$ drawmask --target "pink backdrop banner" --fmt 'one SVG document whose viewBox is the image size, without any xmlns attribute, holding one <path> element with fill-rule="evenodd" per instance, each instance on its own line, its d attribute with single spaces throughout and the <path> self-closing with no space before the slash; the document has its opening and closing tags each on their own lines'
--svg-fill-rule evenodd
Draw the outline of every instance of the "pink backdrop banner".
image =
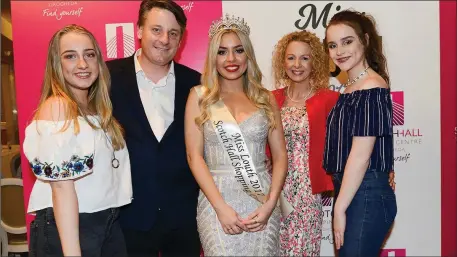
<svg viewBox="0 0 457 257">
<path fill-rule="evenodd" d="M 25 128 L 30 121 L 37 106 L 44 74 L 48 44 L 53 34 L 62 27 L 69 24 L 77 24 L 85 27 L 93 33 L 102 49 L 105 60 L 127 57 L 133 54 L 139 46 L 136 34 L 137 30 L 136 24 L 138 12 L 141 1 L 18 1 L 12 0 L 11 5 L 14 43 L 14 61 L 20 142 L 22 146 Z M 219 18 L 222 13 L 222 1 L 176 1 L 184 9 L 188 19 L 187 30 L 180 49 L 175 60 L 200 72 L 203 67 L 208 41 L 208 30 L 212 21 Z M 35 178 L 21 149 L 24 190 L 24 204 L 27 209 L 30 194 Z M 33 217 L 32 215 L 27 215 L 27 228 Z"/>
<path fill-rule="evenodd" d="M 440 47 L 441 97 L 440 101 L 441 107 L 441 178 L 442 182 L 441 201 L 441 206 L 442 230 L 441 234 L 442 242 L 442 256 L 457 256 L 457 223 L 456 219 L 457 215 L 456 205 L 457 185 L 457 159 L 456 161 L 457 149 L 456 145 L 457 137 L 457 99 L 456 56 L 456 9 L 457 5 L 455 1 L 450 1 L 442 0 L 440 3 Z"/>
</svg>

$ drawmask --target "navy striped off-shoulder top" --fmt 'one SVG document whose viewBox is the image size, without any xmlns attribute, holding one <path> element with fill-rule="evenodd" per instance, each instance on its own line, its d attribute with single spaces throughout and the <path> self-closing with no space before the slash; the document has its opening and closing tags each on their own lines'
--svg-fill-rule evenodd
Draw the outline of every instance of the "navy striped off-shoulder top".
<svg viewBox="0 0 457 257">
<path fill-rule="evenodd" d="M 326 143 L 324 151 L 324 159 L 323 166 L 326 171 L 330 173 L 339 173 L 343 172 L 351 149 L 353 136 L 376 136 L 376 141 L 370 159 L 368 169 L 373 169 L 383 172 L 390 172 L 393 168 L 394 158 L 393 151 L 392 101 L 389 88 L 372 88 L 372 89 L 360 90 L 345 94 L 341 94 L 336 104 L 329 114 L 327 121 Z"/>
</svg>

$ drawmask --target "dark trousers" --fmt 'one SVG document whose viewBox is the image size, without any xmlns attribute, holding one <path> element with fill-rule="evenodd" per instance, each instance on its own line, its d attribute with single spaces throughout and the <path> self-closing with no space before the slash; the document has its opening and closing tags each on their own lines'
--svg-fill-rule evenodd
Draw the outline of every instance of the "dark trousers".
<svg viewBox="0 0 457 257">
<path fill-rule="evenodd" d="M 124 257 L 127 255 L 124 238 L 118 219 L 119 211 L 116 207 L 109 209 L 93 213 L 79 213 L 79 233 L 81 252 L 83 257 Z M 37 212 L 35 220 L 31 223 L 30 234 L 30 249 L 29 253 L 31 257 L 52 257 L 63 256 L 61 243 L 52 207 Z"/>
<path fill-rule="evenodd" d="M 338 252 L 338 257 L 372 257 L 379 256 L 383 243 L 396 216 L 397 212 L 396 196 L 388 182 L 388 174 L 375 171 L 376 170 L 368 170 L 365 175 L 361 184 L 352 201 L 346 211 L 346 226 L 344 236 L 344 243 Z M 338 196 L 343 178 L 343 174 L 333 174 L 333 180 L 335 191 L 335 202 Z"/>
<path fill-rule="evenodd" d="M 146 231 L 135 230 L 124 228 L 123 231 L 127 247 L 128 257 L 156 257 L 160 255 L 162 257 L 196 257 L 200 256 L 200 252 L 201 246 L 196 224 L 192 226 L 177 228 L 170 228 L 170 224 L 164 221 L 163 216 L 159 213 L 158 219 L 150 230 Z"/>
</svg>

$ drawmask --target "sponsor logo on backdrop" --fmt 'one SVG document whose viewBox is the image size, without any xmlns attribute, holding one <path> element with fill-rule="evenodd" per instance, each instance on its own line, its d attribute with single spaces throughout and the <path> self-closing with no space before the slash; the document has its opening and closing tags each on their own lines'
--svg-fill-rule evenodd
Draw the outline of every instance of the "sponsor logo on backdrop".
<svg viewBox="0 0 457 257">
<path fill-rule="evenodd" d="M 327 241 L 329 242 L 327 243 L 333 244 L 334 243 L 333 239 L 332 226 L 332 213 L 333 197 L 333 193 L 331 192 L 326 192 L 322 194 L 322 206 L 323 204 L 322 210 L 323 214 L 322 231 L 322 239 L 320 240 Z"/>
<path fill-rule="evenodd" d="M 331 12 L 337 11 L 335 13 L 341 9 L 340 5 L 333 6 L 333 3 L 328 3 L 320 12 L 318 15 L 318 8 L 313 4 L 307 4 L 301 7 L 298 12 L 302 18 L 296 20 L 295 25 L 297 29 L 303 30 L 307 29 L 311 21 L 311 28 L 315 29 L 321 24 L 326 29 L 329 19 L 335 14 L 333 13 L 330 15 Z"/>
<path fill-rule="evenodd" d="M 107 58 L 110 59 L 122 58 L 131 56 L 135 51 L 134 23 L 116 23 L 114 24 L 105 24 L 106 42 L 106 48 Z"/>
<path fill-rule="evenodd" d="M 343 82 L 336 77 L 332 77 L 332 75 L 329 79 L 329 89 L 340 93 L 343 93 L 345 88 L 343 85 L 344 85 L 344 82 Z M 337 69 L 339 70 L 338 67 Z"/>
<path fill-rule="evenodd" d="M 123 58 L 128 57 L 134 54 L 136 47 L 135 32 L 134 27 L 136 26 L 132 23 L 114 23 L 105 25 L 106 43 L 106 51 L 108 59 L 112 59 Z M 189 2 L 180 6 L 187 14 L 191 12 L 194 6 L 194 1 Z"/>
<path fill-rule="evenodd" d="M 393 108 L 393 135 L 395 155 L 395 163 L 407 163 L 411 160 L 411 155 L 410 148 L 422 144 L 422 139 L 423 135 L 420 130 L 420 128 L 413 128 L 405 127 L 405 110 L 404 99 L 405 95 L 403 91 L 393 91 L 391 93 Z"/>
<path fill-rule="evenodd" d="M 194 3 L 195 2 L 191 1 L 189 3 L 181 5 L 181 8 L 186 12 L 191 12 L 193 7 L 194 7 Z"/>
<path fill-rule="evenodd" d="M 301 18 L 296 20 L 294 24 L 297 29 L 302 30 L 316 30 L 320 25 L 325 29 L 327 26 L 329 21 L 333 15 L 342 9 L 342 7 L 333 3 L 327 3 L 322 10 L 318 10 L 317 6 L 311 3 L 303 5 L 298 11 Z M 346 72 L 342 72 L 336 65 L 334 65 L 332 60 L 329 60 L 330 70 L 329 88 L 334 91 L 340 92 L 344 92 L 343 81 L 347 81 L 347 76 Z"/>
<path fill-rule="evenodd" d="M 49 2 L 46 7 L 46 8 L 42 10 L 42 16 L 45 17 L 49 17 L 57 19 L 55 20 L 60 20 L 67 16 L 75 16 L 80 17 L 83 11 L 83 7 L 78 7 L 78 2 L 76 1 L 56 1 L 54 2 Z"/>
<path fill-rule="evenodd" d="M 380 256 L 383 257 L 391 257 L 389 256 L 396 257 L 406 257 L 406 249 L 383 249 Z"/>
<path fill-rule="evenodd" d="M 396 126 L 400 125 L 404 125 L 404 95 L 403 91 L 398 91 L 400 92 L 391 92 L 391 95 L 393 107 L 393 125 Z"/>
</svg>

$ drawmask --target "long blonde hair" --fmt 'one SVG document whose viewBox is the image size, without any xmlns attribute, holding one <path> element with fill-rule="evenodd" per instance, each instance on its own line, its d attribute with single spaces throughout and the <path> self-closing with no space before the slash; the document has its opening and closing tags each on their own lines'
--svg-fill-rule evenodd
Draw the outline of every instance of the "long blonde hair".
<svg viewBox="0 0 457 257">
<path fill-rule="evenodd" d="M 310 86 L 316 91 L 328 88 L 330 72 L 329 67 L 329 58 L 320 39 L 313 33 L 304 30 L 290 33 L 282 37 L 278 42 L 275 47 L 272 64 L 275 83 L 275 87 L 290 86 L 292 82 L 286 73 L 284 64 L 285 60 L 286 49 L 291 42 L 302 42 L 308 44 L 311 49 L 311 54 L 312 70 L 310 76 Z"/>
<path fill-rule="evenodd" d="M 271 103 L 270 100 L 270 92 L 262 86 L 261 82 L 262 78 L 262 74 L 256 60 L 254 51 L 249 37 L 242 32 L 236 29 L 224 29 L 217 32 L 210 40 L 207 52 L 204 68 L 201 79 L 201 84 L 207 88 L 204 94 L 199 100 L 199 104 L 201 111 L 201 115 L 195 119 L 196 124 L 200 127 L 210 118 L 209 107 L 219 100 L 220 94 L 219 75 L 216 66 L 216 61 L 217 55 L 222 38 L 222 36 L 228 33 L 235 33 L 239 38 L 242 44 L 248 59 L 247 71 L 243 75 L 243 88 L 244 92 L 250 101 L 258 108 L 264 110 L 269 122 L 270 129 L 275 128 L 275 121 Z"/>
<path fill-rule="evenodd" d="M 72 120 L 74 124 L 74 133 L 78 134 L 80 130 L 80 126 L 77 117 L 82 116 L 89 125 L 94 129 L 101 129 L 111 136 L 112 145 L 116 151 L 126 146 L 123 136 L 123 131 L 119 123 L 112 115 L 112 104 L 109 95 L 111 80 L 108 69 L 103 59 L 100 48 L 93 34 L 81 26 L 72 24 L 66 26 L 55 33 L 49 43 L 46 66 L 41 95 L 38 107 L 33 119 L 37 119 L 41 107 L 48 98 L 57 97 L 64 100 L 66 106 L 64 115 L 65 121 L 64 125 L 61 131 L 65 131 L 69 126 Z M 99 75 L 98 77 L 89 89 L 88 96 L 88 106 L 90 111 L 96 113 L 100 118 L 100 128 L 88 119 L 89 114 L 79 106 L 77 101 L 69 86 L 64 79 L 60 54 L 60 41 L 63 36 L 72 32 L 82 34 L 88 36 L 93 44 L 98 61 Z"/>
</svg>

